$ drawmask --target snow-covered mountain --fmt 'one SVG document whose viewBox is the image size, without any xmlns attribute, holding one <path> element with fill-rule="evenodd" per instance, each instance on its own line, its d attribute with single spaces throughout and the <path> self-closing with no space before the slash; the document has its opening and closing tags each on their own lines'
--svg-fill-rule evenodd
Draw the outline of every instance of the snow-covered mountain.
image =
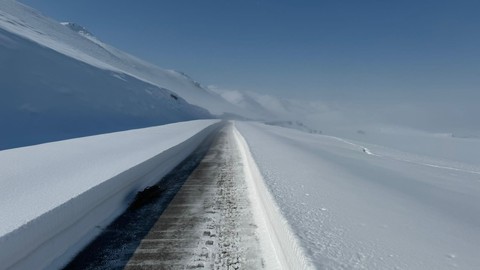
<svg viewBox="0 0 480 270">
<path fill-rule="evenodd" d="M 76 23 L 60 23 L 44 16 L 29 7 L 12 0 L 5 0 L 0 3 L 0 27 L 71 57 L 97 67 L 123 73 L 163 88 L 167 88 L 181 96 L 189 103 L 206 108 L 214 114 L 221 113 L 225 111 L 238 112 L 229 104 L 222 99 L 203 88 L 199 84 L 183 74 L 172 70 L 165 70 L 135 57 L 104 43 L 95 37 L 86 29 Z"/>
<path fill-rule="evenodd" d="M 202 88 L 200 84 L 184 74 L 175 71 L 162 69 L 103 43 L 82 26 L 74 23 L 59 23 L 22 4 L 12 0 L 1 0 L 0 5 L 0 121 L 2 128 L 0 149 L 15 147 L 75 137 L 201 118 L 211 118 L 213 114 L 228 112 L 240 114 L 240 110 L 212 92 Z"/>
<path fill-rule="evenodd" d="M 94 134 L 200 118 L 212 117 L 212 114 L 230 118 L 263 120 L 268 121 L 281 120 L 293 121 L 302 120 L 302 116 L 316 114 L 324 108 L 319 102 L 300 102 L 247 92 L 223 90 L 213 87 L 205 87 L 184 73 L 160 68 L 117 49 L 103 42 L 83 26 L 72 22 L 58 22 L 46 17 L 29 7 L 12 0 L 0 1 L 0 59 L 2 63 L 0 68 L 2 80 L 0 81 L 1 113 L 0 120 L 5 128 L 0 145 L 1 149 Z"/>
<path fill-rule="evenodd" d="M 346 100 L 341 105 L 331 101 L 297 100 L 282 98 L 245 91 L 227 90 L 213 86 L 205 87 L 184 73 L 160 68 L 106 44 L 85 28 L 75 23 L 60 23 L 43 16 L 33 9 L 12 0 L 2 0 L 0 5 L 0 123 L 2 127 L 0 149 L 114 131 L 200 118 L 212 117 L 211 113 L 234 119 L 253 119 L 297 129 L 321 131 L 325 134 L 334 135 L 375 144 L 381 144 L 407 151 L 404 141 L 411 140 L 411 136 L 407 136 L 394 125 L 416 119 L 420 115 L 429 120 L 422 112 L 414 108 L 400 109 L 396 106 L 380 103 L 375 106 L 367 106 Z M 461 144 L 465 141 L 442 138 L 442 145 Z M 391 124 L 398 131 L 393 135 L 384 131 Z M 418 154 L 430 153 L 432 148 L 442 148 L 435 145 Z M 434 134 L 424 139 L 432 142 Z M 477 134 L 473 133 L 461 133 L 451 130 L 455 134 Z M 421 148 L 414 146 L 415 151 Z"/>
</svg>

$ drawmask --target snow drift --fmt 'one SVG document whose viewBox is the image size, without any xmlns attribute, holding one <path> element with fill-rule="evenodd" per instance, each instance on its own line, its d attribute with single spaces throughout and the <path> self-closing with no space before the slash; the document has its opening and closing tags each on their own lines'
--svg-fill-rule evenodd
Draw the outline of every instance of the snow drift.
<svg viewBox="0 0 480 270">
<path fill-rule="evenodd" d="M 0 248 L 1 269 L 30 269 L 59 268 L 100 232 L 97 227 L 109 224 L 116 216 L 124 211 L 137 192 L 157 182 L 193 151 L 218 125 L 216 120 L 198 120 L 155 127 L 87 137 L 8 150 L 0 152 L 1 175 L 0 184 Z"/>
</svg>

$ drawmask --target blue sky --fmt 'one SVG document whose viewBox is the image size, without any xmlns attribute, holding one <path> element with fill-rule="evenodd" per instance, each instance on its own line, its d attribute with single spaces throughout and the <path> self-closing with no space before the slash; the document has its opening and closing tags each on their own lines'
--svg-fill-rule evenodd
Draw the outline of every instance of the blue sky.
<svg viewBox="0 0 480 270">
<path fill-rule="evenodd" d="M 392 1 L 298 1 L 266 0 L 257 1 L 191 0 L 141 0 L 89 0 L 75 1 L 53 0 L 21 0 L 58 21 L 74 21 L 84 26 L 105 42 L 163 67 L 184 71 L 205 85 L 213 84 L 223 88 L 255 91 L 279 96 L 308 99 L 361 101 L 365 99 L 387 100 L 447 101 L 461 100 L 466 103 L 479 98 L 480 70 L 480 1 L 444 1 L 440 0 Z"/>
</svg>

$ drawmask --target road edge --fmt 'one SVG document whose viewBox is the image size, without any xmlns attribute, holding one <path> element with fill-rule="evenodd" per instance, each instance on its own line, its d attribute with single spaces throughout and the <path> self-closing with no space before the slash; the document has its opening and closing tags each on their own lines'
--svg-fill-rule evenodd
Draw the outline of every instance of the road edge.
<svg viewBox="0 0 480 270">
<path fill-rule="evenodd" d="M 267 187 L 258 167 L 250 151 L 248 144 L 242 134 L 241 134 L 233 123 L 233 135 L 239 147 L 240 154 L 241 158 L 244 163 L 244 172 L 247 184 L 251 192 L 252 206 L 255 216 L 264 220 L 266 227 L 266 236 L 260 236 L 269 239 L 281 269 L 316 269 L 305 254 L 286 219 L 282 215 L 279 208 Z"/>
</svg>

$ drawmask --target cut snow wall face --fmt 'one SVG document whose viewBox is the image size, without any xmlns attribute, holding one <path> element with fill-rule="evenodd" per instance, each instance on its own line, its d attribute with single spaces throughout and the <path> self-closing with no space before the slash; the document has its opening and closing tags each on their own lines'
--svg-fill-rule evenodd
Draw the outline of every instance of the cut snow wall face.
<svg viewBox="0 0 480 270">
<path fill-rule="evenodd" d="M 132 200 L 137 192 L 157 182 L 197 148 L 202 141 L 220 125 L 214 121 L 207 121 L 201 129 L 186 140 L 130 168 L 126 168 L 123 172 L 109 179 L 105 179 L 96 186 L 44 213 L 39 213 L 39 216 L 10 232 L 0 237 L 0 259 L 2 266 L 8 269 L 34 269 L 59 268 L 66 264 L 71 258 L 95 237 L 100 233 L 97 226 L 104 226 L 108 224 L 128 207 L 128 203 Z M 61 191 L 52 189 L 52 196 Z M 111 134 L 112 139 L 115 140 L 115 134 Z M 84 139 L 78 139 L 71 142 L 77 142 Z M 69 184 L 67 179 L 64 184 Z"/>
</svg>

